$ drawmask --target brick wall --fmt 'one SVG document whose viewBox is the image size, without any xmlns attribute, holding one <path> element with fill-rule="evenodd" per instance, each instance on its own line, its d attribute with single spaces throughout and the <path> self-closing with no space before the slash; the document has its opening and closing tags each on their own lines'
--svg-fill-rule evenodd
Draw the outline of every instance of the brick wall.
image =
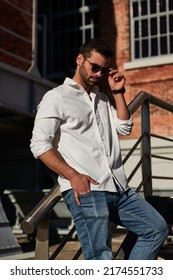
<svg viewBox="0 0 173 280">
<path fill-rule="evenodd" d="M 101 36 L 109 42 L 111 43 L 115 51 L 115 65 L 126 77 L 126 86 L 127 90 L 126 97 L 128 103 L 141 91 L 145 91 L 169 103 L 173 104 L 173 64 L 161 65 L 150 67 L 146 67 L 129 70 L 124 70 L 124 63 L 130 62 L 131 53 L 130 52 L 130 30 L 129 7 L 129 0 L 110 0 L 106 1 L 102 0 L 100 7 L 101 11 L 100 24 Z M 160 109 L 153 110 L 151 105 L 152 118 L 151 119 L 151 128 L 152 132 L 158 134 L 160 133 L 165 136 L 173 136 L 173 114 L 168 112 L 168 113 Z M 132 138 L 138 136 L 140 132 L 140 114 L 138 112 L 134 114 L 134 126 L 133 131 L 130 137 Z"/>
<path fill-rule="evenodd" d="M 20 69 L 27 70 L 30 66 L 31 62 L 32 32 L 32 0 L 27 0 L 23 1 L 17 0 L 6 1 L 0 0 L 0 61 L 11 65 L 16 67 Z"/>
</svg>

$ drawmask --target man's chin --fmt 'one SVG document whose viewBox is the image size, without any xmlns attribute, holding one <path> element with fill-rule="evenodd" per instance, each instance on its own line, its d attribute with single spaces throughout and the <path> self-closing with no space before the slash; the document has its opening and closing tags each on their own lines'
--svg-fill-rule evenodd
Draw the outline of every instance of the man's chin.
<svg viewBox="0 0 173 280">
<path fill-rule="evenodd" d="M 90 79 L 89 82 L 90 85 L 93 86 L 98 84 L 98 80 L 96 79 Z"/>
</svg>

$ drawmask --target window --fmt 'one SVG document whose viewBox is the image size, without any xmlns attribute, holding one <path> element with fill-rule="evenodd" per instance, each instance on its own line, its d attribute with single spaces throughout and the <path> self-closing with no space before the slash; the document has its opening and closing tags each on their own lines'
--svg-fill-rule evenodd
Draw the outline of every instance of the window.
<svg viewBox="0 0 173 280">
<path fill-rule="evenodd" d="M 131 30 L 131 56 L 132 61 L 136 61 L 140 59 L 152 58 L 160 56 L 169 55 L 173 54 L 173 0 L 130 0 Z"/>
<path fill-rule="evenodd" d="M 55 81 L 59 81 L 63 80 L 65 76 L 72 76 L 75 68 L 74 59 L 78 51 L 78 48 L 87 40 L 97 35 L 97 1 L 93 0 L 55 0 L 38 0 L 38 63 L 39 69 L 43 77 Z"/>
</svg>

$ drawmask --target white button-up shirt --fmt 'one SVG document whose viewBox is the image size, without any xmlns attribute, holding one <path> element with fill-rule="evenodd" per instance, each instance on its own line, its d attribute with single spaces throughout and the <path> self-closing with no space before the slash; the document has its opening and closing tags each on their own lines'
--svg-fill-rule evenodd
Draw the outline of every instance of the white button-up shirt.
<svg viewBox="0 0 173 280">
<path fill-rule="evenodd" d="M 45 94 L 38 107 L 38 111 L 36 116 L 31 143 L 31 150 L 36 158 L 37 158 L 52 147 L 58 150 L 67 163 L 77 171 L 90 176 L 97 181 L 99 185 L 90 184 L 92 190 L 116 192 L 115 182 L 122 188 L 126 189 L 128 187 L 121 156 L 118 134 L 122 135 L 126 135 L 130 134 L 132 126 L 132 117 L 128 120 L 120 120 L 117 116 L 117 112 L 109 102 L 108 98 L 103 93 L 91 91 L 90 97 L 81 85 L 77 84 L 73 79 L 66 78 L 63 84 L 51 90 Z M 70 181 L 61 176 L 57 176 L 62 192 L 70 188 Z"/>
</svg>

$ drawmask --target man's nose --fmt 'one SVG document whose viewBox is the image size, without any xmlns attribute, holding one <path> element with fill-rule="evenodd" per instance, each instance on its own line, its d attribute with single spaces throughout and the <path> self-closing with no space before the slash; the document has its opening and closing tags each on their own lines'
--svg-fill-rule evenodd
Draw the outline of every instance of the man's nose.
<svg viewBox="0 0 173 280">
<path fill-rule="evenodd" d="M 102 75 L 103 74 L 101 69 L 97 72 L 96 73 L 97 77 L 101 77 Z"/>
</svg>

